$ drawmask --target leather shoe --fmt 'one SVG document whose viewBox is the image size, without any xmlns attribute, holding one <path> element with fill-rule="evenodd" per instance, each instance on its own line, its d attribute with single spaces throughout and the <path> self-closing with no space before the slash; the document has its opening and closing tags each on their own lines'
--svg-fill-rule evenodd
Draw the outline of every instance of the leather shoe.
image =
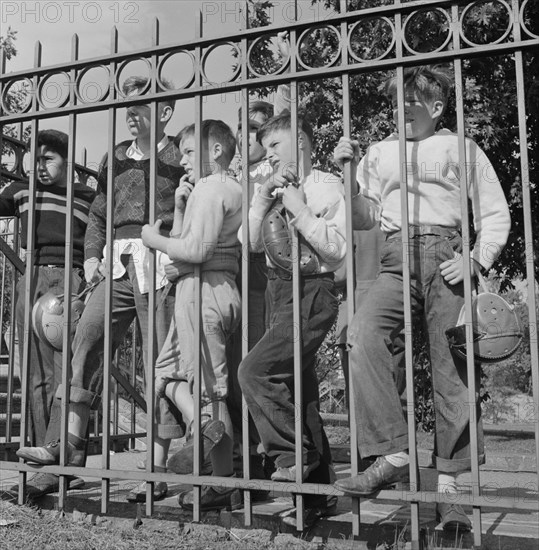
<svg viewBox="0 0 539 550">
<path fill-rule="evenodd" d="M 201 475 L 208 475 L 207 468 L 207 464 L 211 465 L 210 454 L 213 449 L 221 440 L 225 433 L 225 424 L 221 421 L 209 419 L 202 426 L 203 466 Z M 167 469 L 178 474 L 192 474 L 194 463 L 194 438 L 191 432 L 184 446 L 176 453 L 169 458 L 167 464 Z"/>
<path fill-rule="evenodd" d="M 367 496 L 389 487 L 398 482 L 405 482 L 409 480 L 409 465 L 405 465 L 401 467 L 396 467 L 389 463 L 384 456 L 377 458 L 375 462 L 359 475 L 336 481 L 334 486 L 348 494 L 354 495 Z"/>
<path fill-rule="evenodd" d="M 35 473 L 27 479 L 26 488 L 26 497 L 31 500 L 33 500 L 50 493 L 55 493 L 59 491 L 59 476 L 51 473 Z M 83 487 L 85 483 L 84 479 L 74 476 L 68 476 L 68 480 L 67 489 L 78 489 Z M 18 495 L 19 485 L 15 483 L 9 490 L 10 493 L 14 495 Z"/>
<path fill-rule="evenodd" d="M 130 491 L 126 497 L 126 500 L 130 502 L 146 502 L 146 482 L 142 482 L 139 486 Z M 155 482 L 153 489 L 153 497 L 154 501 L 161 500 L 167 495 L 168 489 L 166 482 Z"/>
<path fill-rule="evenodd" d="M 239 489 L 227 487 L 225 488 L 216 488 L 209 486 L 203 486 L 202 489 L 200 503 L 200 512 L 223 510 L 224 509 L 228 511 L 239 509 L 243 506 L 243 497 L 242 493 Z M 194 492 L 190 490 L 181 493 L 178 497 L 178 502 L 181 508 L 185 510 L 192 511 L 194 507 Z"/>
<path fill-rule="evenodd" d="M 52 465 L 59 464 L 61 444 L 59 440 L 54 440 L 41 447 L 22 447 L 17 450 L 16 455 L 31 463 L 35 463 L 43 465 Z M 76 448 L 72 443 L 68 442 L 67 447 L 67 465 L 84 466 L 85 458 L 85 450 Z"/>
<path fill-rule="evenodd" d="M 304 509 L 303 523 L 304 529 L 310 529 L 317 521 L 323 517 L 329 516 L 337 514 L 337 505 L 336 498 L 329 497 L 327 502 L 324 506 L 306 507 Z M 281 523 L 298 531 L 298 526 L 296 514 L 296 508 L 282 516 L 281 517 Z"/>
<path fill-rule="evenodd" d="M 275 471 L 272 473 L 271 478 L 272 481 L 290 482 L 296 482 L 296 472 L 297 470 L 295 465 L 288 467 L 277 467 Z M 309 464 L 303 465 L 303 475 L 302 479 L 303 481 L 319 466 L 320 462 L 316 460 L 316 462 Z"/>
<path fill-rule="evenodd" d="M 454 531 L 467 532 L 471 530 L 472 525 L 470 520 L 460 505 L 452 503 L 437 503 L 436 508 L 436 518 L 444 530 L 450 530 Z"/>
</svg>

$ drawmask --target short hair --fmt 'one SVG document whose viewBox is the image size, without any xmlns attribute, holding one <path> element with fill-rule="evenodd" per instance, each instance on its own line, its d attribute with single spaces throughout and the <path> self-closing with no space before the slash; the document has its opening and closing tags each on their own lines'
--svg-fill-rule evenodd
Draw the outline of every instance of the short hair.
<svg viewBox="0 0 539 550">
<path fill-rule="evenodd" d="M 258 129 L 256 139 L 262 145 L 262 141 L 267 135 L 276 131 L 286 130 L 290 131 L 292 126 L 291 115 L 288 110 L 285 110 L 278 115 L 271 118 L 267 121 Z M 308 138 L 311 145 L 314 145 L 314 133 L 312 127 L 308 121 L 305 113 L 300 113 L 298 116 L 298 127 Z"/>
<path fill-rule="evenodd" d="M 439 66 L 419 66 L 421 67 L 406 68 L 404 71 L 404 87 L 413 89 L 419 97 L 425 101 L 442 101 L 445 106 L 453 84 L 452 78 L 447 70 Z M 385 81 L 382 85 L 382 89 L 388 98 L 392 98 L 396 96 L 397 92 L 397 76 L 392 76 Z"/>
<path fill-rule="evenodd" d="M 134 92 L 140 92 L 147 86 L 149 79 L 143 76 L 131 76 L 126 79 L 122 85 L 122 93 L 126 96 L 130 95 Z M 168 80 L 160 78 L 163 86 L 158 85 L 157 90 L 159 92 L 170 90 L 174 88 L 173 84 Z M 172 99 L 167 99 L 159 102 L 174 109 L 176 101 Z"/>
<path fill-rule="evenodd" d="M 228 165 L 232 160 L 235 154 L 236 148 L 236 141 L 232 129 L 224 122 L 220 120 L 208 119 L 202 120 L 202 140 L 208 144 L 212 141 L 221 144 L 223 151 L 224 160 Z M 178 148 L 182 140 L 186 137 L 195 134 L 195 124 L 191 124 L 183 128 L 174 139 L 174 142 Z"/>
<path fill-rule="evenodd" d="M 257 113 L 262 113 L 265 118 L 264 122 L 274 116 L 274 106 L 270 103 L 265 101 L 259 100 L 254 101 L 249 101 L 249 119 L 253 118 Z M 242 123 L 242 110 L 241 105 L 238 111 L 238 127 L 241 127 Z"/>
<path fill-rule="evenodd" d="M 60 155 L 64 160 L 67 159 L 69 138 L 67 134 L 61 131 L 53 129 L 43 130 L 38 132 L 37 143 L 38 147 L 44 146 Z M 28 144 L 28 148 L 30 148 L 30 141 Z"/>
</svg>

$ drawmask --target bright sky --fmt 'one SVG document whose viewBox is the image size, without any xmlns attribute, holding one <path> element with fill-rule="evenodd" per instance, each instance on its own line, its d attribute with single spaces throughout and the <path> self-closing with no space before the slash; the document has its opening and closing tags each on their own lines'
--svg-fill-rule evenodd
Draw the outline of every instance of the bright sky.
<svg viewBox="0 0 539 550">
<path fill-rule="evenodd" d="M 237 0 L 144 0 L 138 1 L 128 0 L 112 1 L 62 0 L 20 1 L 0 0 L 1 35 L 10 27 L 17 31 L 17 55 L 7 63 L 7 72 L 23 70 L 33 66 L 35 42 L 39 40 L 42 45 L 42 66 L 70 61 L 71 42 L 74 32 L 79 36 L 79 59 L 106 55 L 110 50 L 111 27 L 116 26 L 119 34 L 119 52 L 125 52 L 150 46 L 153 21 L 156 16 L 160 22 L 160 44 L 180 44 L 195 38 L 195 13 L 201 10 L 204 36 L 223 36 L 240 28 L 242 19 L 240 11 L 245 2 Z M 106 149 L 107 113 L 103 112 L 78 116 L 77 151 L 87 148 L 89 164 L 98 163 Z M 204 103 L 204 118 L 221 118 L 235 129 L 237 122 L 237 111 L 240 99 L 238 94 L 214 96 Z M 174 115 L 167 128 L 168 133 L 175 134 L 185 125 L 194 121 L 192 99 L 178 102 Z M 290 0 L 275 0 L 271 19 L 278 24 L 292 20 L 294 2 Z M 311 6 L 310 0 L 299 0 L 299 19 L 316 21 L 328 16 L 319 6 Z M 42 129 L 54 127 L 67 131 L 67 117 L 60 119 L 46 119 L 39 125 Z M 130 138 L 125 128 L 123 111 L 118 113 L 117 141 Z M 211 62 L 214 71 L 223 71 L 233 60 L 221 59 L 218 52 Z M 141 64 L 130 67 L 132 72 L 140 72 Z"/>
</svg>

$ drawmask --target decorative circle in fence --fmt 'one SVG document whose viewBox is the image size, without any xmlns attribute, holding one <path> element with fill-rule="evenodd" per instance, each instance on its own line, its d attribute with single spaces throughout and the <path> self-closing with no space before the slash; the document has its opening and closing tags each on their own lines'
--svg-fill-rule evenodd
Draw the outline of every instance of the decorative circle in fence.
<svg viewBox="0 0 539 550">
<path fill-rule="evenodd" d="M 462 40 L 469 46 L 491 45 L 500 43 L 507 38 L 512 28 L 513 20 L 511 13 L 511 9 L 505 0 L 480 0 L 465 7 L 460 16 L 460 32 Z"/>
<path fill-rule="evenodd" d="M 118 94 L 125 99 L 126 95 L 123 91 L 123 87 L 127 79 L 134 76 L 139 76 L 148 80 L 143 87 L 136 95 L 143 95 L 147 93 L 150 87 L 151 79 L 151 62 L 146 58 L 137 58 L 139 59 L 126 60 L 117 67 L 115 77 L 115 86 Z"/>
<path fill-rule="evenodd" d="M 33 95 L 33 86 L 32 81 L 28 78 L 23 78 L 10 81 L 4 86 L 0 100 L 1 100 L 3 110 L 9 114 L 19 114 L 27 112 L 31 106 Z"/>
<path fill-rule="evenodd" d="M 440 8 L 418 10 L 411 13 L 406 19 L 403 26 L 403 44 L 408 51 L 412 54 L 418 54 L 443 51 L 449 43 L 451 39 L 451 20 L 447 11 Z"/>
<path fill-rule="evenodd" d="M 369 61 L 382 59 L 388 55 L 393 49 L 396 41 L 394 25 L 390 19 L 386 17 L 373 17 L 359 21 L 350 27 L 348 34 L 348 51 L 352 58 L 359 62 Z"/>
<path fill-rule="evenodd" d="M 109 68 L 103 65 L 97 65 L 84 68 L 78 74 L 76 78 L 75 89 L 75 93 L 79 102 L 84 103 L 95 103 L 100 102 L 106 99 L 109 93 L 110 85 L 110 72 Z"/>
<path fill-rule="evenodd" d="M 70 76 L 65 72 L 59 72 L 46 75 L 46 76 L 40 79 L 37 89 L 37 101 L 42 109 L 49 109 L 60 108 L 66 105 L 70 98 L 70 93 L 71 83 Z"/>
<path fill-rule="evenodd" d="M 323 25 L 305 30 L 299 37 L 297 43 L 297 62 L 305 69 L 320 68 L 333 66 L 339 58 L 341 51 L 341 37 L 340 33 L 334 26 L 328 25 Z"/>
<path fill-rule="evenodd" d="M 217 43 L 211 46 L 204 51 L 201 61 L 201 72 L 206 83 L 212 85 L 218 85 L 234 81 L 240 72 L 241 66 L 239 59 L 241 59 L 241 53 L 237 44 L 229 41 Z M 226 64 L 226 55 L 230 60 L 230 64 Z"/>
<path fill-rule="evenodd" d="M 521 6 L 520 11 L 520 19 L 524 30 L 530 37 L 535 38 L 539 38 L 539 21 L 530 14 L 528 14 L 528 10 L 531 10 L 532 1 L 537 1 L 535 0 L 525 0 Z M 533 29 L 528 26 L 527 22 L 532 25 L 533 25 Z"/>
<path fill-rule="evenodd" d="M 282 72 L 289 64 L 290 57 L 282 58 L 278 51 L 277 36 L 274 34 L 259 37 L 252 41 L 248 49 L 247 60 L 247 64 L 251 75 L 259 77 L 278 74 Z"/>
<path fill-rule="evenodd" d="M 178 50 L 169 53 L 159 60 L 157 79 L 158 84 L 161 89 L 168 89 L 171 84 L 173 90 L 185 89 L 193 85 L 195 74 L 195 59 L 192 52 L 185 50 Z"/>
</svg>

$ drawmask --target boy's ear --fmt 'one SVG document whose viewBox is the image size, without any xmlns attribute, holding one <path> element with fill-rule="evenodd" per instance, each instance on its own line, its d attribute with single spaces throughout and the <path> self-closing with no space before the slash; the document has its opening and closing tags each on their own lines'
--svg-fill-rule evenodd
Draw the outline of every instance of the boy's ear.
<svg viewBox="0 0 539 550">
<path fill-rule="evenodd" d="M 162 122 L 168 122 L 172 116 L 173 112 L 172 106 L 166 105 L 162 107 L 159 119 L 161 123 Z"/>
<path fill-rule="evenodd" d="M 210 149 L 210 153 L 212 160 L 217 160 L 221 157 L 223 153 L 223 149 L 222 145 L 218 142 L 214 142 L 211 147 Z"/>
<path fill-rule="evenodd" d="M 444 112 L 445 106 L 444 102 L 439 100 L 435 100 L 433 104 L 432 109 L 432 118 L 440 118 Z"/>
</svg>

